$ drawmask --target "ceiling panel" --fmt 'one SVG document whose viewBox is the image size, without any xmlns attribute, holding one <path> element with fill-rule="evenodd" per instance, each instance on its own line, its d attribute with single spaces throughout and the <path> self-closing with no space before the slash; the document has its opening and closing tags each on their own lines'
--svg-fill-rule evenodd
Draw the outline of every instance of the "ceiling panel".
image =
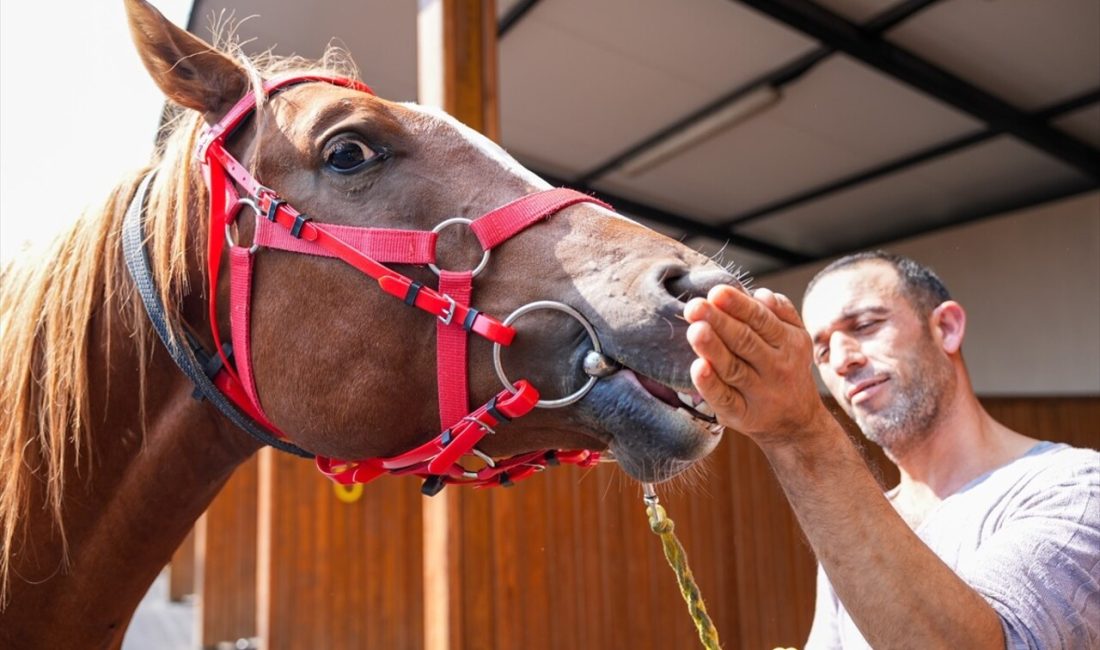
<svg viewBox="0 0 1100 650">
<path fill-rule="evenodd" d="M 1022 109 L 1035 110 L 1096 87 L 1100 82 L 1100 3 L 1096 0 L 953 0 L 935 4 L 888 33 L 889 40 L 946 69 L 988 92 Z"/>
<path fill-rule="evenodd" d="M 1071 135 L 1100 149 L 1100 104 L 1093 105 L 1069 114 L 1053 122 L 1058 128 Z"/>
<path fill-rule="evenodd" d="M 894 159 L 926 147 L 981 128 L 981 123 L 845 56 L 836 54 L 795 82 L 784 86 L 781 100 L 766 110 L 663 164 L 633 177 L 617 171 L 594 185 L 600 188 L 644 200 L 715 223 L 753 208 Z"/>
<path fill-rule="evenodd" d="M 359 68 L 361 77 L 381 96 L 394 100 L 415 100 L 417 91 L 416 52 L 416 32 L 417 0 L 359 0 L 354 3 L 319 3 L 274 2 L 267 0 L 196 0 L 192 20 L 198 34 L 209 41 L 211 18 L 226 8 L 241 23 L 238 32 L 246 53 L 252 54 L 271 48 L 278 55 L 295 54 L 312 59 L 320 58 L 329 42 L 347 48 Z"/>
<path fill-rule="evenodd" d="M 1086 177 L 1058 161 L 1008 136 L 1003 136 L 947 157 L 931 161 L 917 167 L 873 181 L 747 225 L 737 232 L 803 252 L 820 256 L 861 247 L 870 243 L 930 229 L 966 215 L 1008 208 L 1019 202 L 1061 190 L 1084 189 L 1092 185 Z"/>
<path fill-rule="evenodd" d="M 530 155 L 577 173 L 596 167 L 624 149 L 744 83 L 814 48 L 814 42 L 728 0 L 695 0 L 676 2 L 665 0 L 560 0 L 538 4 L 499 44 L 502 137 L 506 148 L 523 157 Z"/>
<path fill-rule="evenodd" d="M 851 22 L 858 24 L 864 24 L 893 6 L 900 4 L 899 0 L 817 0 L 816 4 L 842 16 Z"/>
</svg>

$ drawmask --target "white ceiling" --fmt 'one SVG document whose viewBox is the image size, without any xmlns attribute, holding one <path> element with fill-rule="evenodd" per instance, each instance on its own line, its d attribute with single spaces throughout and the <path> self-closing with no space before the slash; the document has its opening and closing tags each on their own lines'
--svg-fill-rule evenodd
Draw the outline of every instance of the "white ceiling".
<svg viewBox="0 0 1100 650">
<path fill-rule="evenodd" d="M 825 51 L 819 41 L 742 3 L 730 0 L 498 0 L 498 17 L 524 7 L 528 9 L 499 42 L 502 145 L 529 166 L 556 179 L 645 206 L 633 214 L 709 253 L 723 247 L 723 232 L 759 240 L 763 245 L 727 246 L 725 255 L 759 274 L 793 262 L 762 250 L 778 246 L 805 258 L 819 258 L 1099 186 L 1099 179 L 1010 134 L 990 133 L 961 148 L 880 174 L 875 169 L 989 128 L 983 120 L 845 54 Z M 1027 114 L 1100 89 L 1100 3 L 1095 0 L 945 0 L 929 2 L 880 37 Z M 242 37 L 256 39 L 250 48 L 275 45 L 275 53 L 317 56 L 332 37 L 348 47 L 369 85 L 393 100 L 415 98 L 417 0 L 361 0 L 357 2 L 287 3 L 264 0 L 197 0 L 191 26 L 202 27 L 209 12 L 229 6 L 238 18 L 258 13 L 239 28 Z M 821 61 L 779 89 L 780 99 L 759 113 L 634 176 L 607 166 L 627 151 L 788 64 L 819 51 Z M 1096 149 L 1100 146 L 1100 106 L 1093 100 L 1052 119 L 1052 127 Z M 914 0 L 819 0 L 816 4 L 860 25 Z M 733 220 L 844 180 L 846 187 L 750 219 L 727 230 Z"/>
</svg>

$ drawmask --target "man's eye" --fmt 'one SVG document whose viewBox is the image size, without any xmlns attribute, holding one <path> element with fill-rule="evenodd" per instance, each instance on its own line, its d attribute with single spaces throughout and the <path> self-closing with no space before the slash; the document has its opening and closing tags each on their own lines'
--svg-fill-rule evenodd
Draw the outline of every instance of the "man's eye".
<svg viewBox="0 0 1100 650">
<path fill-rule="evenodd" d="M 817 363 L 821 363 L 827 360 L 829 351 L 827 347 L 820 347 L 815 352 L 815 359 Z"/>
<path fill-rule="evenodd" d="M 388 157 L 388 153 L 384 148 L 376 152 L 362 142 L 350 139 L 339 141 L 330 147 L 325 155 L 325 161 L 329 168 L 339 173 L 346 174 L 362 170 Z"/>
</svg>

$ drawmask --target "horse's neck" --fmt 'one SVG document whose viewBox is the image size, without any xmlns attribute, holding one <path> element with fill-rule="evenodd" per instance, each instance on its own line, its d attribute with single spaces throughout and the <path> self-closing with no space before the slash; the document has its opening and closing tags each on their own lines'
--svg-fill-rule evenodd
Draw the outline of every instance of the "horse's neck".
<svg viewBox="0 0 1100 650">
<path fill-rule="evenodd" d="M 58 533 L 41 493 L 33 493 L 23 536 L 14 546 L 10 604 L 0 615 L 0 647 L 116 647 L 139 600 L 194 523 L 236 467 L 259 447 L 241 432 L 231 429 L 212 408 L 191 398 L 192 387 L 157 341 L 146 363 L 144 401 L 138 383 L 139 343 L 120 333 L 105 331 L 104 317 L 93 319 L 89 372 L 93 378 L 89 412 L 92 421 L 84 434 L 91 438 L 91 455 L 82 454 L 78 467 L 67 463 L 62 524 L 68 544 L 67 565 Z"/>
</svg>

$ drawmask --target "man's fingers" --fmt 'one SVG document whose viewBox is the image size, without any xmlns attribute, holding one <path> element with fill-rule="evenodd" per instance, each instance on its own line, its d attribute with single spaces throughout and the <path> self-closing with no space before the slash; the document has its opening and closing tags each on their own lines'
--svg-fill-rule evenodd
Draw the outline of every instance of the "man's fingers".
<svg viewBox="0 0 1100 650">
<path fill-rule="evenodd" d="M 723 425 L 736 428 L 745 412 L 746 404 L 743 396 L 737 389 L 726 384 L 719 378 L 706 359 L 700 358 L 694 360 L 690 368 L 690 372 L 693 383 L 701 395 L 715 411 L 719 420 Z"/>
<path fill-rule="evenodd" d="M 754 297 L 727 285 L 720 285 L 711 289 L 708 295 L 708 300 L 717 307 L 736 319 L 745 323 L 755 331 L 763 341 L 774 347 L 779 347 L 784 340 L 785 332 L 783 325 L 769 307 Z"/>
<path fill-rule="evenodd" d="M 711 359 L 715 367 L 725 379 L 733 373 L 725 370 L 739 358 L 758 371 L 766 362 L 768 353 L 774 353 L 774 348 L 763 341 L 757 332 L 747 324 L 723 312 L 711 304 L 704 301 L 701 305 L 694 306 L 689 310 L 695 317 L 688 331 L 688 338 L 693 347 L 704 342 L 697 337 L 715 335 L 720 340 L 713 344 L 728 349 L 735 359 L 729 361 L 724 357 L 716 357 Z M 700 319 L 710 326 L 709 330 L 696 325 Z M 713 354 L 718 354 L 722 350 L 715 350 Z"/>
<path fill-rule="evenodd" d="M 799 314 L 793 303 L 788 297 L 783 294 L 773 292 L 765 288 L 755 290 L 753 296 L 767 305 L 779 319 L 791 325 L 802 329 L 804 326 Z"/>
<path fill-rule="evenodd" d="M 757 374 L 754 368 L 742 358 L 742 348 L 738 346 L 738 339 L 754 340 L 756 336 L 745 325 L 727 317 L 719 319 L 733 329 L 741 329 L 745 334 L 741 336 L 735 336 L 732 341 L 717 330 L 710 320 L 692 323 L 689 327 L 687 333 L 688 342 L 697 355 L 706 360 L 722 381 L 734 387 L 742 387 L 756 378 Z M 763 344 L 757 340 L 748 346 L 754 345 L 759 349 Z"/>
</svg>

